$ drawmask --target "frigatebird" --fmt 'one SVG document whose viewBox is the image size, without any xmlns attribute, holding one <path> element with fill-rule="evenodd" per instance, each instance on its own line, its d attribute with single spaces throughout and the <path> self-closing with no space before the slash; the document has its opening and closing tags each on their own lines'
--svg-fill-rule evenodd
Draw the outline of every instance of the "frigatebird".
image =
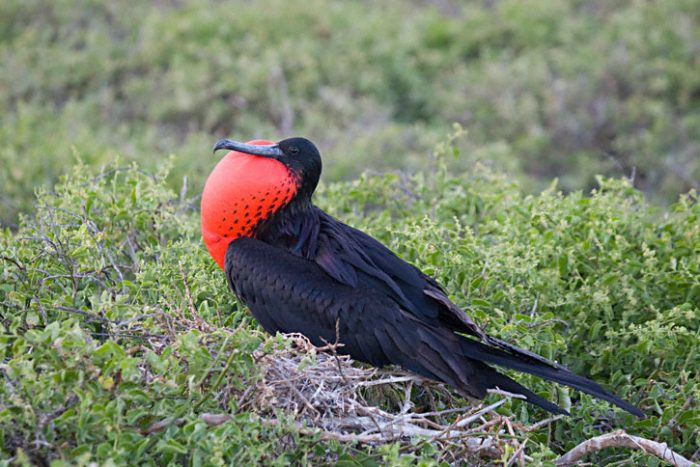
<svg viewBox="0 0 700 467">
<path fill-rule="evenodd" d="M 555 414 L 569 414 L 565 410 L 497 371 L 493 366 L 516 370 L 569 386 L 611 403 L 641 418 L 645 415 L 636 407 L 608 392 L 595 382 L 575 374 L 563 366 L 485 333 L 465 312 L 452 302 L 437 281 L 402 259 L 373 237 L 334 218 L 313 204 L 311 199 L 319 181 L 322 168 L 321 156 L 316 146 L 308 139 L 296 137 L 277 142 L 256 140 L 244 143 L 223 139 L 216 143 L 213 150 L 230 150 L 208 177 L 201 199 L 201 222 L 203 238 L 212 257 L 224 271 L 230 287 L 268 333 L 302 333 L 316 346 L 337 342 L 339 352 L 379 368 L 393 364 L 433 380 L 444 382 L 467 396 L 482 399 L 491 388 L 524 396 L 526 401 Z"/>
</svg>

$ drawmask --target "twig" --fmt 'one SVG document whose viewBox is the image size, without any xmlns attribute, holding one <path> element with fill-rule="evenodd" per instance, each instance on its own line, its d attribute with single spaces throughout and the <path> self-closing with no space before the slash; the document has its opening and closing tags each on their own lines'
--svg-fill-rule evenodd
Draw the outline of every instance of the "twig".
<svg viewBox="0 0 700 467">
<path fill-rule="evenodd" d="M 187 300 L 188 298 L 188 303 L 192 319 L 201 324 L 201 319 L 199 316 L 195 307 L 193 299 L 187 279 L 187 276 L 185 272 L 183 264 L 179 262 L 179 269 L 185 289 Z"/>
<path fill-rule="evenodd" d="M 449 435 L 459 428 L 466 426 L 480 418 L 483 415 L 494 410 L 505 403 L 508 399 L 502 399 L 493 404 L 483 408 L 470 416 L 463 418 L 458 418 L 450 425 L 446 427 L 430 438 L 427 442 L 432 442 Z"/>
<path fill-rule="evenodd" d="M 52 421 L 56 418 L 60 416 L 79 401 L 79 399 L 76 395 L 72 395 L 67 399 L 65 403 L 58 407 L 57 409 L 50 413 L 44 414 L 39 417 L 39 427 L 44 428 L 48 423 Z"/>
<path fill-rule="evenodd" d="M 297 395 L 297 396 L 309 410 L 318 416 L 320 415 L 317 409 L 313 407 L 313 406 L 304 396 L 298 388 L 294 386 L 291 382 L 287 381 L 286 386 L 293 392 Z"/>
<path fill-rule="evenodd" d="M 186 198 L 187 193 L 188 189 L 188 180 L 187 175 L 183 175 L 183 180 L 182 187 L 180 191 L 179 200 L 180 204 L 183 204 Z"/>
<path fill-rule="evenodd" d="M 413 406 L 411 399 L 412 390 L 413 386 L 413 381 L 409 381 L 404 390 L 404 401 L 401 409 L 400 414 L 406 414 Z"/>
<path fill-rule="evenodd" d="M 154 423 L 147 428 L 142 430 L 142 434 L 147 435 L 160 431 L 166 428 L 171 425 L 182 426 L 185 422 L 184 418 L 169 417 Z"/>
<path fill-rule="evenodd" d="M 622 430 L 619 430 L 614 432 L 598 436 L 585 441 L 581 443 L 558 459 L 556 463 L 557 466 L 566 466 L 575 464 L 581 459 L 590 454 L 606 448 L 615 447 L 623 447 L 633 449 L 640 449 L 651 455 L 655 456 L 671 464 L 675 467 L 689 467 L 693 465 L 688 459 L 673 451 L 666 444 L 631 435 Z"/>
<path fill-rule="evenodd" d="M 242 407 L 245 402 L 245 401 L 252 391 L 253 391 L 254 387 L 253 385 L 249 385 L 245 390 L 242 395 L 238 398 L 236 405 L 237 410 L 241 410 Z"/>
<path fill-rule="evenodd" d="M 486 272 L 488 268 L 489 264 L 489 259 L 487 258 L 484 264 L 481 273 L 480 271 L 480 276 L 483 278 L 487 277 L 486 276 Z"/>
<path fill-rule="evenodd" d="M 477 433 L 484 432 L 492 427 L 492 426 L 501 424 L 502 422 L 501 417 L 497 417 L 485 422 L 479 426 L 466 430 L 465 434 L 472 434 Z"/>
<path fill-rule="evenodd" d="M 516 458 L 520 460 L 519 464 L 522 466 L 525 465 L 523 457 L 525 445 L 527 444 L 528 439 L 525 439 L 525 440 L 517 449 L 511 457 L 507 464 L 506 463 L 506 467 L 511 467 L 516 462 Z"/>
<path fill-rule="evenodd" d="M 490 394 L 494 394 L 508 397 L 518 399 L 525 400 L 527 399 L 525 395 L 513 393 L 499 389 L 500 388 L 496 388 L 494 389 L 489 389 L 486 391 Z"/>
<path fill-rule="evenodd" d="M 5 256 L 0 256 L 0 260 L 1 259 L 5 261 L 13 263 L 21 272 L 25 272 L 26 271 L 25 267 L 18 262 L 18 260 Z"/>
<path fill-rule="evenodd" d="M 205 422 L 209 426 L 216 426 L 220 425 L 224 423 L 232 418 L 229 414 L 220 414 L 204 413 L 200 415 L 200 419 Z"/>
<path fill-rule="evenodd" d="M 457 407 L 455 408 L 438 411 L 424 412 L 419 415 L 425 417 L 430 417 L 447 415 L 452 413 L 469 411 L 474 407 Z"/>
<path fill-rule="evenodd" d="M 345 345 L 340 343 L 339 330 L 339 318 L 335 322 L 336 341 L 332 344 L 328 343 L 325 339 L 321 338 L 327 345 L 318 349 L 321 350 L 329 350 L 336 361 L 338 372 L 347 383 L 347 379 L 346 379 L 342 369 L 342 366 L 338 357 L 337 348 Z"/>
<path fill-rule="evenodd" d="M 86 311 L 71 307 L 64 306 L 60 305 L 56 305 L 55 308 L 58 310 L 67 312 L 81 315 L 91 319 L 114 324 L 114 322 L 108 319 L 101 316 L 90 313 Z"/>
<path fill-rule="evenodd" d="M 470 416 L 460 420 L 455 426 L 460 428 L 470 424 L 477 420 L 479 418 L 487 413 L 494 411 L 494 410 L 507 402 L 507 399 L 502 399 L 482 409 Z"/>
<path fill-rule="evenodd" d="M 530 312 L 530 318 L 534 318 L 538 305 L 538 297 L 536 297 Z"/>
<path fill-rule="evenodd" d="M 518 426 L 519 431 L 527 433 L 537 430 L 548 425 L 565 417 L 566 416 L 562 414 L 560 414 L 540 421 L 532 425 L 528 426 L 524 426 L 522 427 Z"/>
<path fill-rule="evenodd" d="M 357 386 L 365 387 L 369 387 L 379 385 L 395 383 L 404 382 L 411 382 L 422 379 L 422 378 L 415 376 L 401 376 L 399 377 L 394 377 L 377 380 L 372 380 L 359 382 Z"/>
</svg>

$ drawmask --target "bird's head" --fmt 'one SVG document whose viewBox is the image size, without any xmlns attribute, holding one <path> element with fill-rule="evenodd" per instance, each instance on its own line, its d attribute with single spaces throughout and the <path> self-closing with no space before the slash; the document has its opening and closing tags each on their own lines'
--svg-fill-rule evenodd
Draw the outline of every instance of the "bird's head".
<svg viewBox="0 0 700 467">
<path fill-rule="evenodd" d="M 206 182 L 201 200 L 201 222 L 204 241 L 213 259 L 223 268 L 226 250 L 230 241 L 243 236 L 254 237 L 258 226 L 281 209 L 293 202 L 308 202 L 319 181 L 322 168 L 320 153 L 314 144 L 306 138 L 296 137 L 274 143 L 266 140 L 256 140 L 244 143 L 223 139 L 216 143 L 214 151 L 225 149 L 230 150 L 213 170 Z"/>
</svg>

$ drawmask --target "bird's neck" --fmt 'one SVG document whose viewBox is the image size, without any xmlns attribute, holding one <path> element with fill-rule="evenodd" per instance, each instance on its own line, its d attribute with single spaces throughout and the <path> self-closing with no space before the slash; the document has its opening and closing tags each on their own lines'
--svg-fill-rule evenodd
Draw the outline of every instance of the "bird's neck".
<svg viewBox="0 0 700 467">
<path fill-rule="evenodd" d="M 319 216 L 319 209 L 311 203 L 310 199 L 306 198 L 295 199 L 264 222 L 256 229 L 255 236 L 260 241 L 286 249 L 296 255 L 312 260 L 316 255 L 320 223 Z"/>
</svg>

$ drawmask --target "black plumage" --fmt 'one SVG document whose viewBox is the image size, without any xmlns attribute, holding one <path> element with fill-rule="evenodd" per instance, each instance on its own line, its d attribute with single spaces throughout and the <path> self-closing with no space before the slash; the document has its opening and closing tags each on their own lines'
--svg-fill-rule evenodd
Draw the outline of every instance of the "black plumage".
<svg viewBox="0 0 700 467">
<path fill-rule="evenodd" d="M 311 197 L 320 176 L 320 155 L 313 144 L 301 137 L 278 142 L 276 158 L 290 169 L 290 174 L 297 182 L 298 190 L 291 201 L 257 226 L 254 237 L 241 237 L 231 241 L 226 252 L 224 269 L 231 289 L 247 305 L 267 332 L 302 333 L 318 346 L 339 340 L 340 352 L 348 354 L 355 359 L 378 367 L 394 364 L 431 379 L 442 381 L 472 397 L 483 398 L 489 389 L 499 389 L 525 396 L 527 401 L 554 413 L 566 413 L 563 409 L 529 390 L 510 378 L 497 372 L 491 365 L 517 370 L 570 386 L 616 405 L 639 417 L 645 416 L 639 409 L 606 391 L 599 385 L 539 356 L 487 335 L 458 307 L 450 301 L 445 292 L 436 281 L 400 258 L 374 238 L 335 219 L 311 203 Z"/>
</svg>

